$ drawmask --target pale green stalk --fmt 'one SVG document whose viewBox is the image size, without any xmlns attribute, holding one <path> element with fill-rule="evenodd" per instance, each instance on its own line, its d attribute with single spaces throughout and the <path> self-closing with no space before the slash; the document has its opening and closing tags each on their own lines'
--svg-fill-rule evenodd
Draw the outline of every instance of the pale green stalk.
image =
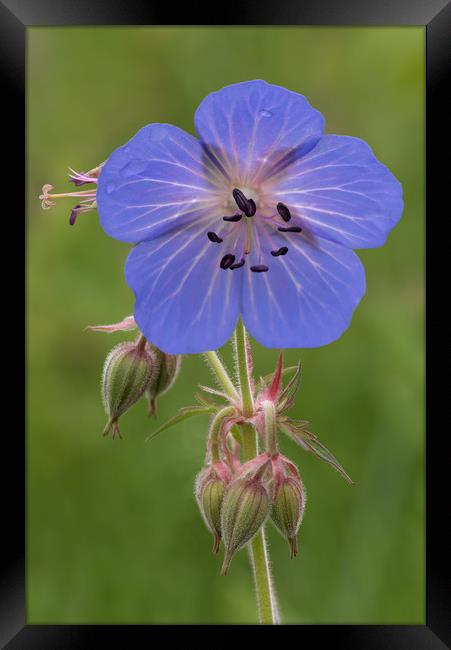
<svg viewBox="0 0 451 650">
<path fill-rule="evenodd" d="M 251 383 L 251 377 L 249 372 L 248 353 L 246 343 L 246 333 L 244 325 L 241 318 L 234 332 L 234 346 L 238 371 L 242 403 L 242 410 L 244 417 L 252 417 L 254 409 L 253 394 Z"/>
<path fill-rule="evenodd" d="M 211 450 L 211 458 L 212 462 L 216 462 L 220 460 L 219 447 L 219 436 L 222 427 L 226 418 L 231 416 L 235 411 L 234 407 L 228 406 L 220 410 L 213 419 L 210 428 L 209 436 L 210 440 Z"/>
<path fill-rule="evenodd" d="M 272 580 L 269 556 L 265 536 L 264 526 L 259 533 L 254 537 L 249 546 L 249 553 L 254 576 L 258 610 L 260 623 L 265 624 L 275 624 L 280 622 L 276 597 Z M 242 434 L 244 461 L 250 460 L 258 454 L 258 448 L 257 435 L 253 426 L 249 424 L 241 424 L 240 429 Z"/>
<path fill-rule="evenodd" d="M 257 601 L 259 620 L 261 624 L 275 624 L 280 622 L 276 598 L 271 575 L 270 564 L 264 528 L 250 541 L 249 550 L 250 559 L 253 570 Z M 243 413 L 246 418 L 252 416 L 254 407 L 246 344 L 246 332 L 243 324 L 240 319 L 234 334 L 235 351 L 240 385 Z M 252 424 L 245 423 L 238 425 L 241 433 L 244 462 L 256 457 L 258 453 L 258 443 L 257 434 Z M 216 352 L 206 352 L 205 356 L 210 366 L 214 371 L 224 390 L 230 396 L 236 397 L 236 391 Z"/>
<path fill-rule="evenodd" d="M 203 355 L 211 369 L 214 371 L 226 394 L 234 400 L 238 400 L 238 395 L 237 391 L 229 377 L 227 372 L 218 355 L 215 351 L 208 351 Z"/>
<path fill-rule="evenodd" d="M 267 450 L 271 456 L 276 456 L 278 453 L 277 430 L 276 412 L 274 402 L 266 400 L 261 403 L 264 415 L 265 428 L 267 444 Z"/>
</svg>

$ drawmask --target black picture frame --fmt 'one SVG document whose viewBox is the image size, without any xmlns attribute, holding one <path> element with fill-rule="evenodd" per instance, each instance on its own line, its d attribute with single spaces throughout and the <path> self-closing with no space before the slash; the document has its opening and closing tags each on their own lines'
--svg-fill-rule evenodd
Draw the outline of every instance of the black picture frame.
<svg viewBox="0 0 451 650">
<path fill-rule="evenodd" d="M 443 232 L 433 234 L 441 220 L 449 220 L 449 203 L 444 195 L 449 182 L 449 164 L 443 165 L 439 152 L 445 148 L 449 160 L 449 106 L 446 102 L 446 88 L 451 78 L 451 5 L 445 0 L 328 0 L 260 2 L 247 2 L 216 8 L 217 14 L 190 5 L 179 9 L 130 0 L 119 2 L 91 0 L 0 0 L 0 62 L 4 114 L 2 140 L 4 194 L 4 227 L 11 229 L 4 237 L 17 248 L 20 213 L 26 214 L 24 195 L 26 136 L 25 130 L 26 68 L 26 35 L 28 27 L 75 25 L 180 25 L 183 17 L 193 25 L 321 25 L 424 26 L 426 42 L 426 135 L 427 185 L 426 204 L 429 226 L 427 233 L 427 277 L 430 288 L 440 281 L 441 274 L 434 239 L 437 235 L 447 242 Z M 96 626 L 26 625 L 25 544 L 25 492 L 26 469 L 25 418 L 21 419 L 25 404 L 19 378 L 27 360 L 18 316 L 22 313 L 25 277 L 17 258 L 6 276 L 3 314 L 5 327 L 16 330 L 16 344 L 7 345 L 13 357 L 4 370 L 7 389 L 3 393 L 4 405 L 2 457 L 3 541 L 5 548 L 1 555 L 0 592 L 0 646 L 13 650 L 33 648 L 88 648 L 111 642 L 135 646 L 154 641 L 160 626 Z M 329 644 L 336 648 L 434 650 L 451 646 L 451 609 L 449 560 L 451 539 L 446 527 L 449 500 L 448 461 L 440 439 L 446 436 L 446 427 L 433 427 L 431 421 L 440 400 L 428 356 L 427 377 L 426 493 L 427 503 L 426 533 L 427 537 L 426 625 L 296 626 L 296 641 L 302 648 L 309 639 L 316 644 Z M 432 339 L 444 338 L 442 319 L 428 292 L 427 311 L 428 355 Z M 221 635 L 215 634 L 215 644 L 225 645 L 231 633 L 225 628 Z M 6 426 L 6 411 L 13 412 L 13 425 Z M 186 634 L 191 626 L 177 626 Z M 16 284 L 11 283 L 11 268 Z M 26 243 L 23 250 L 26 263 Z"/>
</svg>

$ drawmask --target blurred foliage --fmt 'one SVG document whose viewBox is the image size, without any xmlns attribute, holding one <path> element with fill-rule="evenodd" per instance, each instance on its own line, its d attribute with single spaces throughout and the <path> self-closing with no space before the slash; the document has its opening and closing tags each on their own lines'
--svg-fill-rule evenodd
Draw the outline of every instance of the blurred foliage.
<svg viewBox="0 0 451 650">
<path fill-rule="evenodd" d="M 383 248 L 358 252 L 367 270 L 367 292 L 355 314 L 352 325 L 339 341 L 319 349 L 286 351 L 287 365 L 303 359 L 303 381 L 293 415 L 311 420 L 313 429 L 343 464 L 358 485 L 351 487 L 332 469 L 284 439 L 282 448 L 300 467 L 308 493 L 307 511 L 299 536 L 299 558 L 290 562 L 287 545 L 272 527 L 268 532 L 283 621 L 295 623 L 424 623 L 424 308 L 424 28 L 32 28 L 28 30 L 28 471 L 27 616 L 30 623 L 167 623 L 254 622 L 254 592 L 245 551 L 235 558 L 228 578 L 219 577 L 220 558 L 210 555 L 211 540 L 199 516 L 193 496 L 193 482 L 203 460 L 207 419 L 192 419 L 146 444 L 144 439 L 156 425 L 148 418 L 144 400 L 120 421 L 125 441 L 100 438 L 105 421 L 100 399 L 99 377 L 106 352 L 123 337 L 83 331 L 84 325 L 115 322 L 132 311 L 133 295 L 124 282 L 123 267 L 129 247 L 104 235 L 95 213 L 81 216 L 73 229 L 67 225 L 71 201 L 42 212 L 37 197 L 46 181 L 66 192 L 67 166 L 84 171 L 103 161 L 146 123 L 167 121 L 193 133 L 193 112 L 206 94 L 232 82 L 260 78 L 304 94 L 326 117 L 326 132 L 362 137 L 404 185 L 405 213 Z M 209 372 L 198 357 L 185 358 L 177 386 L 160 401 L 157 422 L 162 423 L 180 406 L 192 403 L 195 384 L 210 382 Z M 275 362 L 276 352 L 254 345 L 257 373 L 269 373 Z"/>
</svg>

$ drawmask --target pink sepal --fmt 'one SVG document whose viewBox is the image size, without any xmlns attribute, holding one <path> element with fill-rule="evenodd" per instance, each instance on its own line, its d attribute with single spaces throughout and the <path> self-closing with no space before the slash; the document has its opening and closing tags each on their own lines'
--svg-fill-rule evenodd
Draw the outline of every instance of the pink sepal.
<svg viewBox="0 0 451 650">
<path fill-rule="evenodd" d="M 212 470 L 216 473 L 217 477 L 221 479 L 225 485 L 229 483 L 232 477 L 232 473 L 230 469 L 227 464 L 223 461 L 217 461 L 212 464 Z"/>
<path fill-rule="evenodd" d="M 297 468 L 295 464 L 291 462 L 288 458 L 282 455 L 280 455 L 280 460 L 293 476 L 300 480 L 300 475 Z"/>
<path fill-rule="evenodd" d="M 263 452 L 256 457 L 248 461 L 241 466 L 239 474 L 241 476 L 252 473 L 256 473 L 267 463 L 272 460 L 267 452 Z"/>
<path fill-rule="evenodd" d="M 109 325 L 88 326 L 84 329 L 95 331 L 99 331 L 109 333 L 120 331 L 137 329 L 137 325 L 133 316 L 129 316 L 124 318 L 121 322 Z"/>
<path fill-rule="evenodd" d="M 273 499 L 276 499 L 283 479 L 285 476 L 285 472 L 282 460 L 280 454 L 276 454 L 278 455 L 271 457 L 271 464 L 273 483 Z"/>
<path fill-rule="evenodd" d="M 222 452 L 227 458 L 229 461 L 231 458 L 231 452 L 227 444 L 227 438 L 229 434 L 232 427 L 236 424 L 243 421 L 243 418 L 241 416 L 230 418 L 224 421 L 218 436 L 220 448 Z M 230 464 L 233 466 L 233 463 Z"/>
</svg>

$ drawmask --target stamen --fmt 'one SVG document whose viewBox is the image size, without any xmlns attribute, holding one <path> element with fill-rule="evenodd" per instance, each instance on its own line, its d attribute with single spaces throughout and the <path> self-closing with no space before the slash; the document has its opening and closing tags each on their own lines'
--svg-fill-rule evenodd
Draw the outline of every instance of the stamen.
<svg viewBox="0 0 451 650">
<path fill-rule="evenodd" d="M 229 267 L 232 271 L 233 270 L 240 268 L 245 265 L 245 261 L 243 258 L 240 262 L 233 264 Z"/>
<path fill-rule="evenodd" d="M 71 211 L 69 220 L 69 224 L 72 226 L 74 225 L 77 217 L 82 207 L 79 203 L 78 205 L 74 206 L 74 207 Z"/>
<path fill-rule="evenodd" d="M 249 199 L 248 202 L 248 211 L 246 214 L 246 216 L 251 217 L 255 215 L 256 211 L 256 205 L 253 199 Z"/>
<path fill-rule="evenodd" d="M 221 260 L 220 264 L 220 268 L 225 270 L 228 269 L 234 264 L 235 260 L 235 256 L 231 254 L 226 254 Z"/>
<path fill-rule="evenodd" d="M 286 255 L 288 251 L 288 247 L 285 246 L 280 248 L 277 250 L 271 251 L 271 255 L 275 257 L 280 256 Z"/>
<path fill-rule="evenodd" d="M 48 193 L 55 187 L 50 184 L 45 184 L 42 188 L 42 194 L 38 197 L 41 201 L 41 205 L 42 209 L 50 209 L 54 204 L 55 206 L 55 202 L 50 200 L 49 198 L 50 194 Z"/>
<path fill-rule="evenodd" d="M 247 213 L 249 209 L 248 201 L 244 194 L 239 189 L 235 188 L 232 190 L 233 197 L 238 207 L 241 211 L 247 215 Z"/>
<path fill-rule="evenodd" d="M 76 192 L 61 193 L 55 194 L 51 194 L 50 192 L 53 188 L 53 186 L 49 184 L 45 184 L 42 188 L 42 194 L 38 197 L 42 202 L 42 208 L 47 209 L 56 204 L 52 199 L 60 198 L 73 197 L 81 198 L 87 201 L 91 200 L 91 199 L 95 200 L 96 196 L 96 190 L 94 187 L 93 189 Z"/>
<path fill-rule="evenodd" d="M 223 241 L 223 239 L 218 236 L 215 232 L 209 231 L 208 233 L 207 231 L 207 236 L 210 241 L 214 243 L 222 243 Z"/>
<path fill-rule="evenodd" d="M 251 239 L 252 235 L 250 223 L 248 220 L 246 223 L 246 231 L 245 248 L 244 252 L 247 256 L 250 252 L 251 248 Z"/>
<path fill-rule="evenodd" d="M 302 228 L 297 226 L 292 226 L 290 227 L 278 227 L 278 231 L 283 232 L 291 232 L 298 233 L 302 232 Z"/>
<path fill-rule="evenodd" d="M 235 214 L 237 215 L 229 216 L 224 216 L 223 219 L 224 221 L 229 222 L 237 222 L 241 220 L 242 216 L 242 214 Z"/>
<path fill-rule="evenodd" d="M 73 185 L 80 186 L 85 184 L 89 184 L 95 182 L 91 179 L 87 180 L 89 179 L 82 178 L 82 175 L 76 172 L 71 173 L 73 174 L 69 174 L 69 182 L 71 182 L 75 184 Z"/>
<path fill-rule="evenodd" d="M 250 267 L 251 271 L 256 272 L 267 272 L 269 269 L 270 268 L 264 265 L 255 265 Z"/>
<path fill-rule="evenodd" d="M 69 182 L 73 182 L 77 186 L 90 183 L 97 183 L 99 174 L 102 167 L 104 164 L 103 162 L 102 164 L 92 169 L 87 172 L 78 172 L 69 167 L 70 174 L 69 175 Z"/>
<path fill-rule="evenodd" d="M 84 200 L 79 204 L 75 205 L 72 209 L 70 214 L 69 223 L 72 227 L 74 225 L 77 218 L 80 213 L 85 213 L 90 211 L 96 208 L 97 204 L 95 200 L 92 201 L 88 200 Z"/>
<path fill-rule="evenodd" d="M 276 207 L 279 214 L 285 222 L 289 222 L 291 218 L 291 214 L 288 208 L 283 203 L 279 202 Z"/>
</svg>

